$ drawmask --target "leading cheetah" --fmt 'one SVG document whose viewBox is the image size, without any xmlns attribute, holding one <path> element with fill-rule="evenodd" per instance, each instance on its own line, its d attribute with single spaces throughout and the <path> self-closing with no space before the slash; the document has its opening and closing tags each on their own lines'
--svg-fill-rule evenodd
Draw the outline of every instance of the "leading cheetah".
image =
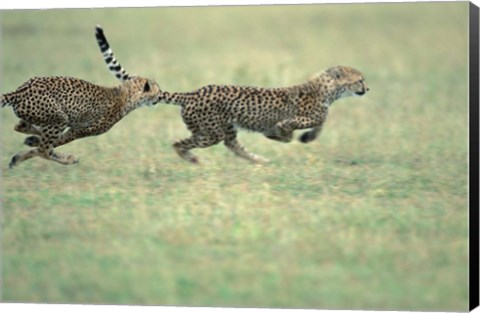
<svg viewBox="0 0 480 313">
<path fill-rule="evenodd" d="M 131 77 L 119 86 L 112 88 L 99 86 L 80 79 L 68 77 L 39 77 L 31 78 L 19 87 L 16 91 L 1 95 L 0 102 L 2 107 L 9 105 L 13 107 L 15 114 L 22 120 L 13 128 L 19 132 L 34 135 L 26 138 L 25 144 L 36 148 L 26 151 L 17 153 L 10 161 L 9 166 L 11 168 L 26 160 L 37 156 L 63 164 L 73 164 L 78 162 L 77 158 L 69 154 L 62 154 L 55 152 L 54 148 L 83 137 L 98 135 L 104 133 L 131 111 L 143 105 L 152 105 L 158 102 L 160 89 L 155 81 L 146 78 L 136 77 Z"/>
<path fill-rule="evenodd" d="M 229 85 L 208 85 L 192 92 L 162 92 L 159 101 L 180 105 L 183 120 L 191 132 L 192 136 L 174 143 L 174 148 L 181 157 L 193 163 L 198 163 L 198 159 L 190 151 L 191 149 L 208 147 L 223 141 L 226 147 L 239 156 L 255 163 L 262 163 L 268 160 L 247 151 L 237 140 L 237 127 L 262 133 L 269 139 L 287 143 L 291 141 L 295 130 L 304 129 L 311 129 L 303 133 L 299 138 L 301 142 L 306 143 L 313 141 L 319 134 L 326 120 L 330 105 L 339 98 L 355 95 L 359 96 L 363 95 L 369 90 L 361 73 L 353 68 L 341 66 L 331 68 L 320 74 L 314 76 L 304 84 L 280 88 L 264 88 Z"/>
<path fill-rule="evenodd" d="M 161 102 L 176 104 L 181 106 L 181 115 L 192 136 L 174 143 L 173 146 L 180 157 L 193 163 L 198 163 L 198 158 L 190 152 L 191 149 L 208 147 L 224 141 L 225 146 L 239 156 L 255 163 L 268 161 L 263 158 L 247 151 L 237 140 L 237 127 L 263 133 L 267 138 L 287 143 L 291 141 L 295 130 L 302 129 L 311 129 L 303 133 L 299 138 L 302 143 L 309 143 L 318 136 L 326 120 L 330 105 L 336 100 L 343 97 L 364 95 L 369 89 L 361 72 L 353 68 L 345 66 L 334 66 L 323 72 L 312 77 L 305 83 L 293 86 L 280 88 L 269 88 L 249 87 L 230 85 L 209 85 L 190 92 L 172 92 L 162 91 L 159 98 Z M 123 75 L 115 75 L 120 79 L 128 76 L 125 70 L 119 66 L 101 28 L 97 25 L 96 38 L 105 60 L 112 72 L 121 70 Z"/>
</svg>

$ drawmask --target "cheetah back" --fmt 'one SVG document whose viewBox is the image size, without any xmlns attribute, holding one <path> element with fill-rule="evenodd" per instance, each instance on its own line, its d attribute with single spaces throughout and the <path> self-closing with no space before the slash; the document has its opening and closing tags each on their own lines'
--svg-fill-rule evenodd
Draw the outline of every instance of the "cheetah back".
<svg viewBox="0 0 480 313">
<path fill-rule="evenodd" d="M 13 107 L 14 111 L 18 117 L 38 126 L 65 123 L 70 127 L 85 127 L 101 118 L 101 117 L 114 112 L 109 112 L 113 107 L 113 97 L 109 93 L 107 88 L 101 87 L 80 79 L 68 77 L 37 77 L 29 80 L 21 86 L 15 92 L 15 99 Z"/>
<path fill-rule="evenodd" d="M 300 115 L 310 116 L 316 112 L 315 105 L 318 101 L 317 97 L 310 93 L 297 93 L 294 97 L 288 88 L 263 88 L 228 85 L 209 85 L 192 92 L 186 93 L 174 93 L 165 101 L 182 104 L 182 116 L 187 125 L 198 125 L 199 128 L 212 126 L 216 122 L 224 125 L 232 124 L 251 131 L 266 132 L 272 128 L 280 121 Z M 317 114 L 323 114 L 325 110 L 320 110 Z"/>
</svg>

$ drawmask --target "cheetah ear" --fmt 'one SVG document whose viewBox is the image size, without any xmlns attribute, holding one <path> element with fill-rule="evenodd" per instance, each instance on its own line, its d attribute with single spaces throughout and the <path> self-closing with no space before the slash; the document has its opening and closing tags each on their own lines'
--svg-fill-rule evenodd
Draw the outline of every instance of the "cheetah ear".
<svg viewBox="0 0 480 313">
<path fill-rule="evenodd" d="M 149 92 L 151 89 L 149 82 L 146 82 L 144 86 L 143 92 Z"/>
</svg>

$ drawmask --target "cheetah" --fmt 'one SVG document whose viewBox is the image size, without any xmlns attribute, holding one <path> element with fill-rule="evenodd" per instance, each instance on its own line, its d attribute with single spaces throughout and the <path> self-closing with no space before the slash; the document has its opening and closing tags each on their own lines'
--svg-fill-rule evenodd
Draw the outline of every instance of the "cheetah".
<svg viewBox="0 0 480 313">
<path fill-rule="evenodd" d="M 181 106 L 181 116 L 188 129 L 192 133 L 190 137 L 174 142 L 173 146 L 180 157 L 193 163 L 199 163 L 198 157 L 191 153 L 191 149 L 210 147 L 223 141 L 225 146 L 238 156 L 254 163 L 263 163 L 269 160 L 248 151 L 237 141 L 237 129 L 241 128 L 257 132 L 263 133 L 266 138 L 285 143 L 291 142 L 294 130 L 309 129 L 298 138 L 303 143 L 309 143 L 318 137 L 327 118 L 329 108 L 333 102 L 341 98 L 351 96 L 361 96 L 367 93 L 369 89 L 362 73 L 355 68 L 344 66 L 334 66 L 318 74 L 314 75 L 305 83 L 288 87 L 274 88 L 265 88 L 230 85 L 208 85 L 190 92 L 175 92 L 161 91 L 159 98 L 159 102 L 174 104 Z M 110 66 L 110 70 L 115 74 L 117 62 L 101 28 L 97 25 L 97 40 L 105 60 L 108 64 L 113 62 L 114 66 Z M 128 75 L 122 67 L 122 75 L 115 75 L 120 79 Z"/>
<path fill-rule="evenodd" d="M 162 92 L 159 101 L 174 104 L 181 106 L 181 116 L 192 136 L 174 143 L 174 148 L 181 158 L 194 163 L 198 163 L 198 158 L 190 152 L 191 149 L 208 147 L 223 141 L 225 146 L 237 155 L 254 163 L 263 163 L 269 160 L 247 151 L 237 140 L 237 128 L 263 133 L 266 138 L 286 143 L 291 142 L 294 130 L 309 129 L 298 138 L 303 143 L 311 142 L 318 137 L 327 118 L 330 105 L 336 100 L 343 97 L 364 95 L 369 89 L 361 73 L 357 70 L 350 67 L 337 66 L 331 68 L 320 74 L 314 76 L 304 84 L 294 86 L 278 88 L 270 88 L 248 87 L 232 85 L 208 85 L 191 92 Z"/>
<path fill-rule="evenodd" d="M 0 102 L 2 107 L 11 106 L 20 121 L 13 129 L 18 132 L 33 135 L 26 138 L 24 143 L 34 149 L 17 153 L 10 162 L 8 167 L 12 168 L 24 161 L 37 156 L 66 165 L 78 163 L 79 159 L 72 155 L 54 152 L 54 148 L 83 137 L 99 135 L 106 132 L 115 124 L 131 111 L 144 105 L 149 106 L 157 103 L 160 95 L 160 88 L 154 80 L 136 76 L 131 77 L 120 85 L 112 88 L 99 86 L 84 80 L 70 77 L 53 76 L 51 77 L 34 77 L 24 83 L 13 92 L 1 95 Z"/>
</svg>

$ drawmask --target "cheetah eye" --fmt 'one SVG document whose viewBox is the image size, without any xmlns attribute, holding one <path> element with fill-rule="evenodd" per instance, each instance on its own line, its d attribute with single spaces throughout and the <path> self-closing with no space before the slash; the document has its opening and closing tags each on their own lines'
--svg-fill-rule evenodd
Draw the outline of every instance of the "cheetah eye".
<svg viewBox="0 0 480 313">
<path fill-rule="evenodd" d="M 150 89 L 150 85 L 147 81 L 144 86 L 143 92 L 149 92 L 151 88 Z"/>
</svg>

